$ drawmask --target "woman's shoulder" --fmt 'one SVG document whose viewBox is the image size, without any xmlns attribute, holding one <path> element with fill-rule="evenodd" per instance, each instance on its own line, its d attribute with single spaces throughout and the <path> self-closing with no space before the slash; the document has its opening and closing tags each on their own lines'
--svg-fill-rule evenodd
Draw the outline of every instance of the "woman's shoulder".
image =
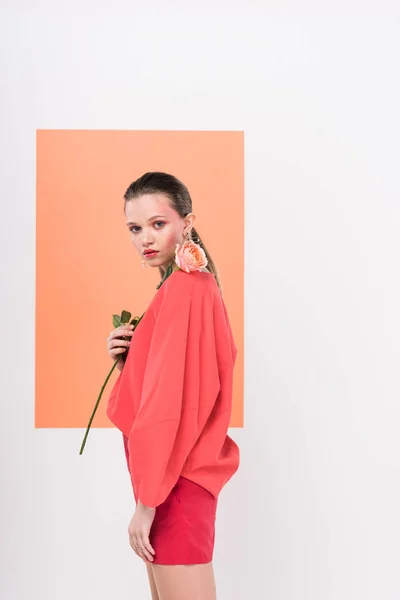
<svg viewBox="0 0 400 600">
<path fill-rule="evenodd" d="M 218 288 L 214 275 L 208 271 L 192 271 L 188 273 L 180 269 L 171 274 L 165 282 L 166 288 L 168 287 L 170 292 L 178 294 L 187 293 L 190 295 L 209 292 L 210 293 L 214 292 L 216 288 Z"/>
<path fill-rule="evenodd" d="M 179 269 L 170 274 L 157 291 L 147 309 L 149 311 L 156 315 L 162 307 L 173 306 L 176 310 L 176 306 L 183 308 L 185 304 L 190 303 L 193 299 L 206 297 L 213 298 L 219 289 L 214 275 L 208 271 L 193 271 L 189 273 Z"/>
</svg>

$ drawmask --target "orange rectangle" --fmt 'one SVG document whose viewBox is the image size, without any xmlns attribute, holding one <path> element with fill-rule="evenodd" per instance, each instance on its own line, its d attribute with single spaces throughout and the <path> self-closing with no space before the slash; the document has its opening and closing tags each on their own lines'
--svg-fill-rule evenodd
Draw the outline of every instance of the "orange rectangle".
<svg viewBox="0 0 400 600">
<path fill-rule="evenodd" d="M 147 171 L 171 172 L 187 185 L 192 197 L 197 229 L 217 265 L 238 351 L 235 370 L 232 427 L 243 427 L 244 342 L 244 133 L 239 131 L 113 131 L 37 130 L 36 300 L 36 344 L 35 427 L 82 428 L 86 426 L 101 387 L 113 363 L 107 353 L 107 337 L 113 328 L 112 315 L 126 309 L 138 316 L 145 311 L 155 292 L 160 279 L 158 269 L 142 270 L 140 260 L 131 242 L 125 222 L 123 194 L 130 183 Z M 112 427 L 104 412 L 108 395 L 116 376 L 114 371 L 93 423 L 93 427 Z"/>
</svg>

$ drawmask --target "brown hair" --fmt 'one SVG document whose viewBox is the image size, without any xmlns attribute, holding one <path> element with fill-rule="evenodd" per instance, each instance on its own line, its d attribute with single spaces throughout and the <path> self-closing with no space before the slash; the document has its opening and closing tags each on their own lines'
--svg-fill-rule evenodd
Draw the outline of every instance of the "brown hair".
<svg viewBox="0 0 400 600">
<path fill-rule="evenodd" d="M 148 172 L 130 184 L 124 195 L 125 203 L 146 194 L 153 194 L 160 193 L 164 194 L 169 198 L 171 205 L 182 218 L 192 212 L 192 200 L 189 192 L 186 186 L 173 175 L 161 172 Z M 208 261 L 207 268 L 213 274 L 220 289 L 221 286 L 216 266 L 196 229 L 193 226 L 189 239 L 200 245 L 204 251 Z M 160 276 L 163 276 L 163 269 L 159 267 Z"/>
</svg>

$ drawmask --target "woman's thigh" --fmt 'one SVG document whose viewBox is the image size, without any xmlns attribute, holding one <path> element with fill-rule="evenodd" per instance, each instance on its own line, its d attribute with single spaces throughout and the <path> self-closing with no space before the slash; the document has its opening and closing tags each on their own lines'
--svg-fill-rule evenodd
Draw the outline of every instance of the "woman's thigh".
<svg viewBox="0 0 400 600">
<path fill-rule="evenodd" d="M 216 600 L 216 591 L 215 580 L 212 562 L 208 563 L 195 565 L 168 565 L 152 564 L 151 568 L 153 572 L 157 590 L 160 600 Z"/>
<path fill-rule="evenodd" d="M 152 600 L 160 600 L 157 589 L 151 564 L 150 563 L 146 563 L 146 567 L 151 591 L 151 594 Z"/>
</svg>

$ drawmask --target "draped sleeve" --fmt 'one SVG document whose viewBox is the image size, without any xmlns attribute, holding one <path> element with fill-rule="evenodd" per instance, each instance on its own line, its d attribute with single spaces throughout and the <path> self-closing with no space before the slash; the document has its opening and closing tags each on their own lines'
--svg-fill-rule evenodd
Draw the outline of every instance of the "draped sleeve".
<svg viewBox="0 0 400 600">
<path fill-rule="evenodd" d="M 152 336 L 144 372 L 139 408 L 128 437 L 129 470 L 137 499 L 147 506 L 156 507 L 165 500 L 180 476 L 186 460 L 199 435 L 199 412 L 207 405 L 211 411 L 219 392 L 220 386 L 214 318 L 214 308 L 219 291 L 212 276 L 201 272 L 189 274 L 178 270 L 165 285 L 165 294 L 154 316 Z"/>
</svg>

